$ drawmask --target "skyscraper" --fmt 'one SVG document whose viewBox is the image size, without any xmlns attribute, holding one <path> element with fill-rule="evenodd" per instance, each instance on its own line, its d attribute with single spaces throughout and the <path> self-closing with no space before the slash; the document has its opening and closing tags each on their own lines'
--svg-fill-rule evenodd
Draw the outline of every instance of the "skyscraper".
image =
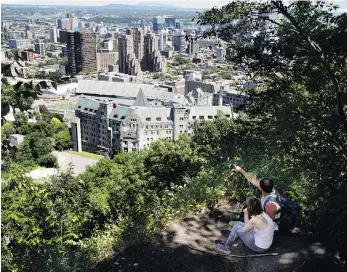
<svg viewBox="0 0 347 272">
<path fill-rule="evenodd" d="M 141 66 L 139 61 L 136 57 L 134 51 L 134 41 L 132 36 L 130 35 L 122 35 L 118 38 L 119 60 L 119 72 L 131 75 L 140 75 L 142 71 L 141 70 Z"/>
<path fill-rule="evenodd" d="M 166 63 L 161 55 L 161 54 L 158 47 L 158 40 L 157 36 L 153 33 L 147 33 L 145 37 L 144 46 L 145 50 L 144 61 L 143 70 L 146 70 L 152 72 L 160 72 L 166 69 Z"/>
<path fill-rule="evenodd" d="M 168 27 L 176 27 L 176 18 L 172 17 L 166 17 L 165 19 L 165 23 L 166 23 Z"/>
<path fill-rule="evenodd" d="M 74 18 L 70 18 L 71 29 L 70 27 L 70 29 L 74 31 L 76 27 L 77 29 L 78 27 L 78 18 L 76 17 L 72 17 Z"/>
<path fill-rule="evenodd" d="M 183 51 L 185 50 L 187 45 L 186 42 L 185 36 L 183 32 L 179 32 L 174 34 L 173 39 L 174 51 Z"/>
<path fill-rule="evenodd" d="M 183 30 L 183 22 L 176 21 L 176 29 L 181 30 Z"/>
<path fill-rule="evenodd" d="M 187 44 L 186 53 L 191 55 L 199 52 L 199 45 L 198 43 L 194 43 L 194 41 L 189 41 Z"/>
<path fill-rule="evenodd" d="M 35 53 L 40 55 L 42 57 L 40 58 L 46 57 L 46 51 L 45 44 L 40 42 L 38 43 L 36 43 L 35 46 Z"/>
<path fill-rule="evenodd" d="M 153 33 L 147 33 L 145 37 L 144 33 L 144 29 L 134 28 L 127 30 L 127 34 L 122 36 L 118 39 L 119 55 L 119 71 L 131 75 L 137 75 L 146 70 L 153 72 L 157 72 L 161 71 L 165 69 L 166 63 L 162 57 L 159 50 L 158 45 L 158 40 L 157 36 Z"/>
<path fill-rule="evenodd" d="M 167 25 L 165 22 L 165 18 L 163 17 L 158 16 L 158 17 L 153 18 L 153 31 L 157 32 L 158 31 L 163 29 L 168 26 Z"/>
<path fill-rule="evenodd" d="M 58 29 L 71 29 L 71 25 L 70 20 L 69 18 L 59 18 L 57 21 Z"/>
<path fill-rule="evenodd" d="M 50 41 L 53 43 L 57 43 L 57 30 L 54 26 L 54 28 L 50 29 Z"/>
<path fill-rule="evenodd" d="M 85 72 L 92 72 L 97 71 L 96 50 L 96 37 L 95 33 L 91 32 L 74 32 L 66 31 L 67 42 L 68 62 L 68 67 L 67 72 L 71 74 L 77 74 L 82 71 Z"/>
<path fill-rule="evenodd" d="M 163 50 L 164 48 L 164 32 L 162 29 L 159 34 L 159 40 L 158 42 L 159 46 L 159 50 Z"/>
</svg>

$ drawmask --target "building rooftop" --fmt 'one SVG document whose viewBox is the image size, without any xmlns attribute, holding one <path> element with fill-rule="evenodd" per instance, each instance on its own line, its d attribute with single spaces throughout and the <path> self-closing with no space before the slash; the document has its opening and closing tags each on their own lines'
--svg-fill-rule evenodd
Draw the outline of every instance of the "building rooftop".
<svg viewBox="0 0 347 272">
<path fill-rule="evenodd" d="M 76 94 L 92 96 L 99 96 L 104 97 L 128 99 L 133 100 L 137 97 L 140 90 L 142 90 L 144 96 L 149 100 L 153 100 L 172 101 L 176 103 L 184 103 L 185 99 L 183 95 L 178 95 L 165 91 L 165 89 L 154 85 L 137 83 L 111 82 L 104 81 L 84 80 L 80 80 L 77 87 Z"/>
</svg>

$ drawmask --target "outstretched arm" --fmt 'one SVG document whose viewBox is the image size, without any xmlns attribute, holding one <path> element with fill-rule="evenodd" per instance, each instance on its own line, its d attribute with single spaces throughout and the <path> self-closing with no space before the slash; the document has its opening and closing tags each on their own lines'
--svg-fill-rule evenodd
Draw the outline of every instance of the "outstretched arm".
<svg viewBox="0 0 347 272">
<path fill-rule="evenodd" d="M 257 180 L 256 176 L 249 172 L 246 172 L 245 170 L 238 166 L 235 166 L 235 171 L 242 174 L 246 179 L 260 190 L 260 187 L 258 179 Z"/>
</svg>

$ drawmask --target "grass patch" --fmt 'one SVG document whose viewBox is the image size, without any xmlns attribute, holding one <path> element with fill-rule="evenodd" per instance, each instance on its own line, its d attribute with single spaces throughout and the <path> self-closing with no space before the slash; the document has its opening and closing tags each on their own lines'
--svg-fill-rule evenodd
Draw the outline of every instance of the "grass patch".
<svg viewBox="0 0 347 272">
<path fill-rule="evenodd" d="M 71 151 L 67 151 L 65 152 L 73 154 L 88 158 L 96 160 L 101 160 L 99 159 L 105 158 L 103 156 L 87 152 L 81 152 Z"/>
<path fill-rule="evenodd" d="M 48 105 L 49 108 L 58 110 L 61 109 L 65 109 L 74 110 L 75 106 L 77 105 L 77 101 L 72 101 L 74 102 L 67 102 L 57 103 L 53 103 Z"/>
</svg>

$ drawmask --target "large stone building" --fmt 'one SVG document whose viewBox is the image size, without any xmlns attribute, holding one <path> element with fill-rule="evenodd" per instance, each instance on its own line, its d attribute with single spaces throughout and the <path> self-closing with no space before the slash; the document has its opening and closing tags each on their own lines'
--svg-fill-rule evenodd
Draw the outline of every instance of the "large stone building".
<svg viewBox="0 0 347 272">
<path fill-rule="evenodd" d="M 199 74 L 192 73 L 185 76 L 185 95 L 189 94 L 196 90 L 200 89 L 202 92 L 211 94 L 213 99 L 212 101 L 212 105 L 219 105 L 221 101 L 223 105 L 231 105 L 237 107 L 244 104 L 245 100 L 245 95 L 239 91 L 234 90 L 231 86 L 231 83 L 227 81 L 219 82 L 202 82 L 200 77 L 199 79 Z"/>
<path fill-rule="evenodd" d="M 96 47 L 96 37 L 95 33 L 91 32 L 74 32 L 67 31 L 63 32 L 67 39 L 68 64 L 68 74 L 77 74 L 80 72 L 97 72 Z"/>
<path fill-rule="evenodd" d="M 189 137 L 193 132 L 193 124 L 200 120 L 212 120 L 216 118 L 219 111 L 225 112 L 227 118 L 233 118 L 232 108 L 224 106 L 202 106 L 196 105 L 180 104 L 165 106 L 154 102 L 150 103 L 147 99 L 142 89 L 140 89 L 135 100 L 129 105 L 120 103 L 116 100 L 91 97 L 82 97 L 76 107 L 75 114 L 77 118 L 71 124 L 72 130 L 73 146 L 75 151 L 86 151 L 101 154 L 105 156 L 110 157 L 120 152 L 132 152 L 140 150 L 149 146 L 156 140 L 161 139 L 178 140 L 181 134 L 186 133 Z"/>
</svg>

